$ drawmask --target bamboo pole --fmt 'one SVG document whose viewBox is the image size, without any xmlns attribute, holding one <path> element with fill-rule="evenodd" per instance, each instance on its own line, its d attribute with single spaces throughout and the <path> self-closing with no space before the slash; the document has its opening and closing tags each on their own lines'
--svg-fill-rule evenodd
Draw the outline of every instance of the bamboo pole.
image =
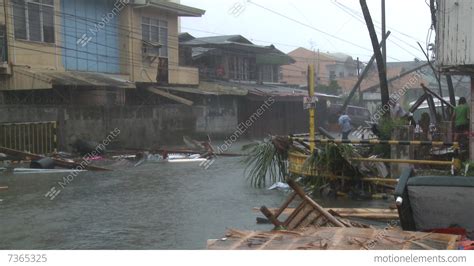
<svg viewBox="0 0 474 266">
<path fill-rule="evenodd" d="M 394 163 L 404 164 L 403 163 L 409 164 L 430 165 L 450 166 L 454 164 L 454 161 L 442 161 L 422 160 L 418 160 L 398 159 L 392 159 L 372 158 L 350 158 L 349 160 L 355 161 L 370 162 Z"/>
<path fill-rule="evenodd" d="M 398 212 L 395 208 L 394 210 L 388 209 L 375 209 L 367 208 L 369 209 L 353 208 L 325 208 L 326 211 L 332 211 L 336 213 L 343 218 L 359 218 L 371 220 L 395 220 L 399 218 Z M 288 215 L 294 212 L 295 208 L 288 208 L 281 214 Z M 280 209 L 274 208 L 267 209 L 272 213 L 275 213 Z M 262 211 L 257 207 L 253 208 L 254 212 Z"/>
<path fill-rule="evenodd" d="M 317 143 L 321 143 L 324 144 L 328 143 L 343 144 L 369 144 L 374 145 L 381 144 L 392 145 L 427 146 L 451 146 L 455 148 L 459 147 L 459 142 L 453 142 L 431 141 L 412 141 L 390 140 L 353 140 L 331 139 L 316 139 L 312 140 L 307 138 L 297 138 L 291 137 L 291 140 L 298 141 L 302 141 L 309 142 L 313 141 Z"/>
</svg>

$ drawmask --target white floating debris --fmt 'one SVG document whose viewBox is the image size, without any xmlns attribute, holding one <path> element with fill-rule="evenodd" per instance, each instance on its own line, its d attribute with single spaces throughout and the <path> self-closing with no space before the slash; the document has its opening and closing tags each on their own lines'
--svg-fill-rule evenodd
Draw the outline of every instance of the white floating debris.
<svg viewBox="0 0 474 266">
<path fill-rule="evenodd" d="M 267 189 L 270 190 L 276 190 L 274 189 L 283 190 L 289 190 L 289 185 L 285 183 L 281 182 L 278 182 L 276 183 Z"/>
</svg>

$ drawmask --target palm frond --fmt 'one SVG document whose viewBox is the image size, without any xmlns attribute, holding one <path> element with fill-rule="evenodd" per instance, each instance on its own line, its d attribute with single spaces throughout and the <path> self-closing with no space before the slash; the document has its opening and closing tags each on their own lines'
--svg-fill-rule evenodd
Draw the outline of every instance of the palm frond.
<svg viewBox="0 0 474 266">
<path fill-rule="evenodd" d="M 280 149 L 283 147 L 279 141 L 274 138 L 268 138 L 263 141 L 257 142 L 250 145 L 246 145 L 242 150 L 247 153 L 243 162 L 246 164 L 245 174 L 250 182 L 252 186 L 260 188 L 266 186 L 268 182 L 276 183 L 274 182 L 284 181 L 287 174 L 287 151 Z"/>
</svg>

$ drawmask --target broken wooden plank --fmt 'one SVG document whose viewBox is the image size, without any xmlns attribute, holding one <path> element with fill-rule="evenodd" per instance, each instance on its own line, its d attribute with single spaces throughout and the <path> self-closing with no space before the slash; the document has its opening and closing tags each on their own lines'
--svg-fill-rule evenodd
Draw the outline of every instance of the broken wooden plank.
<svg viewBox="0 0 474 266">
<path fill-rule="evenodd" d="M 308 196 L 306 194 L 302 188 L 293 180 L 288 180 L 288 185 L 306 202 L 311 205 L 314 209 L 323 214 L 323 215 L 326 219 L 337 227 L 345 227 L 342 223 L 333 216 L 327 211 Z"/>
<path fill-rule="evenodd" d="M 189 106 L 191 106 L 195 103 L 191 101 L 182 97 L 169 93 L 157 88 L 153 87 L 148 87 L 146 90 L 150 92 L 164 97 L 183 104 Z"/>
<path fill-rule="evenodd" d="M 273 212 L 276 218 L 278 218 L 288 207 L 295 198 L 296 198 L 297 194 L 296 192 L 293 192 L 276 212 Z"/>
<path fill-rule="evenodd" d="M 98 171 L 112 171 L 109 169 L 90 165 L 86 163 L 82 163 L 70 162 L 59 159 L 53 158 L 51 158 L 54 162 L 56 166 L 68 169 L 72 169 L 74 168 L 83 170 Z M 23 158 L 28 158 L 32 160 L 37 160 L 45 158 L 45 156 L 41 156 L 36 154 L 29 153 L 3 147 L 0 147 L 0 152 L 4 153 L 11 156 Z"/>
<path fill-rule="evenodd" d="M 277 218 L 267 207 L 263 206 L 260 209 L 260 210 L 268 219 L 268 220 L 276 226 L 280 226 L 283 225 Z"/>
<path fill-rule="evenodd" d="M 389 209 L 363 209 L 341 208 L 325 208 L 326 211 L 333 211 L 343 218 L 358 218 L 370 220 L 385 221 L 398 220 L 399 218 L 398 213 L 396 209 L 393 210 Z M 281 213 L 284 215 L 290 215 L 296 208 L 287 208 Z M 276 208 L 269 208 L 270 213 L 275 213 L 280 209 Z M 253 211 L 258 212 L 261 210 L 258 208 L 254 208 Z"/>
</svg>

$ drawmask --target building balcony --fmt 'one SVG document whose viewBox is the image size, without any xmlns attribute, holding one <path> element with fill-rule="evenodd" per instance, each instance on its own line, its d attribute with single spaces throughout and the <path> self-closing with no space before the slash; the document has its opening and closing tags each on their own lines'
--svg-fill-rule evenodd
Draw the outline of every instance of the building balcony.
<svg viewBox="0 0 474 266">
<path fill-rule="evenodd" d="M 198 68 L 189 67 L 177 66 L 170 66 L 169 69 L 169 84 L 172 85 L 192 85 L 194 86 L 199 85 L 199 72 Z"/>
</svg>

